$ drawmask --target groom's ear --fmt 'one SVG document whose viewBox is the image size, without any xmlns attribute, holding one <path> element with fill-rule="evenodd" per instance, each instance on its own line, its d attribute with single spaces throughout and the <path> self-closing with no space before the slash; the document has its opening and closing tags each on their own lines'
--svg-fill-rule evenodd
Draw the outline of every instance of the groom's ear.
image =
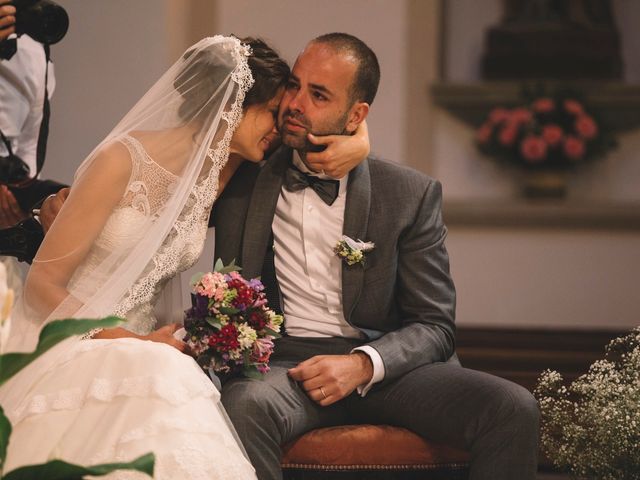
<svg viewBox="0 0 640 480">
<path fill-rule="evenodd" d="M 351 108 L 347 118 L 347 123 L 345 127 L 347 133 L 351 134 L 355 132 L 360 124 L 365 120 L 368 114 L 370 108 L 368 103 L 364 102 L 356 102 Z"/>
</svg>

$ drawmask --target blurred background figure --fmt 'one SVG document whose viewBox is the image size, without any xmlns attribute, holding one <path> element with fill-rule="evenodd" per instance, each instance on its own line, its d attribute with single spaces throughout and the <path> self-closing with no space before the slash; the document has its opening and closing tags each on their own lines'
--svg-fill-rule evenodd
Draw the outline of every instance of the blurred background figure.
<svg viewBox="0 0 640 480">
<path fill-rule="evenodd" d="M 41 238 L 39 223 L 31 217 L 31 210 L 49 195 L 55 193 L 65 185 L 51 180 L 40 180 L 39 175 L 44 164 L 49 130 L 49 100 L 55 88 L 55 75 L 49 52 L 49 45 L 60 41 L 66 33 L 68 26 L 68 16 L 63 8 L 47 0 L 18 0 L 11 2 L 0 0 L 0 254 L 14 256 L 23 261 L 30 261 Z M 19 291 L 20 273 L 15 261 L 5 257 L 1 257 L 7 268 L 8 281 L 15 290 Z"/>
</svg>

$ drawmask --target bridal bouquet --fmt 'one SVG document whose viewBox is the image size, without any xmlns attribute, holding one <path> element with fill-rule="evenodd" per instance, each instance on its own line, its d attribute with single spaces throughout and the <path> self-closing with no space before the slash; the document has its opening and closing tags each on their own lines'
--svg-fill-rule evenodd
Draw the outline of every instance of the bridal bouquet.
<svg viewBox="0 0 640 480">
<path fill-rule="evenodd" d="M 268 308 L 263 286 L 259 279 L 247 280 L 240 275 L 238 266 L 233 263 L 225 267 L 219 259 L 212 273 L 197 274 L 192 280 L 192 307 L 185 312 L 184 327 L 186 332 L 184 340 L 195 354 L 198 362 L 204 369 L 223 375 L 241 373 L 248 377 L 259 378 L 269 370 L 268 362 L 274 347 L 273 339 L 278 338 L 283 318 Z"/>
<path fill-rule="evenodd" d="M 539 402 L 542 416 L 542 445 L 545 452 L 557 466 L 567 469 L 576 477 L 603 480 L 628 480 L 640 478 L 640 327 L 636 327 L 631 333 L 610 342 L 606 349 L 606 358 L 595 362 L 586 374 L 580 377 L 568 386 L 564 385 L 562 376 L 557 372 L 546 370 L 541 376 L 535 394 Z"/>
</svg>

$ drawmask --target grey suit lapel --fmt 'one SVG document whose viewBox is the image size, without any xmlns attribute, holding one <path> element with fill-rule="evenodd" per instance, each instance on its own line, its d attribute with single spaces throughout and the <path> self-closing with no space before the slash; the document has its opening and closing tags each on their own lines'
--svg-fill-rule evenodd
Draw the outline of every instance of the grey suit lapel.
<svg viewBox="0 0 640 480">
<path fill-rule="evenodd" d="M 343 228 L 343 234 L 353 239 L 367 240 L 366 236 L 368 224 L 371 200 L 371 183 L 369 165 L 367 159 L 351 172 L 349 176 Z M 362 265 L 349 266 L 343 261 L 342 274 L 342 286 L 343 308 L 345 318 L 349 321 L 353 309 L 360 295 L 364 277 L 364 269 Z"/>
<path fill-rule="evenodd" d="M 243 238 L 242 261 L 243 274 L 248 278 L 259 276 L 262 270 L 267 243 L 271 234 L 273 219 L 283 180 L 284 173 L 291 159 L 292 151 L 286 147 L 280 147 L 270 158 L 263 167 L 256 181 L 252 195 L 246 220 Z"/>
</svg>

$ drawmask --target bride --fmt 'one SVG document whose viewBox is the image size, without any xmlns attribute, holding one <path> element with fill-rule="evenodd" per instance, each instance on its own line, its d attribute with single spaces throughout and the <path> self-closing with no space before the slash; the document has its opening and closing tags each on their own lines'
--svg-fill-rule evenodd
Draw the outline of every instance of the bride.
<svg viewBox="0 0 640 480">
<path fill-rule="evenodd" d="M 121 328 L 91 332 L 83 338 L 68 339 L 46 353 L 0 388 L 0 402 L 14 427 L 4 471 L 57 458 L 83 465 L 130 460 L 150 451 L 156 455 L 155 479 L 254 479 L 255 474 L 220 403 L 218 391 L 174 335 L 179 318 L 164 320 L 167 325 L 158 329 L 154 305 L 164 296 L 171 299 L 172 284 L 180 281 L 178 273 L 190 267 L 201 254 L 212 204 L 243 160 L 259 162 L 277 136 L 274 129 L 279 103 L 290 70 L 271 48 L 259 40 L 217 36 L 204 39 L 189 49 L 156 83 L 79 167 L 70 193 L 37 254 L 27 278 L 22 299 L 13 314 L 13 331 L 7 351 L 33 351 L 41 328 L 51 320 L 65 318 L 99 318 L 113 314 L 127 319 Z M 117 471 L 105 478 L 146 478 L 143 474 Z M 367 155 L 348 147 L 357 162 Z"/>
</svg>

